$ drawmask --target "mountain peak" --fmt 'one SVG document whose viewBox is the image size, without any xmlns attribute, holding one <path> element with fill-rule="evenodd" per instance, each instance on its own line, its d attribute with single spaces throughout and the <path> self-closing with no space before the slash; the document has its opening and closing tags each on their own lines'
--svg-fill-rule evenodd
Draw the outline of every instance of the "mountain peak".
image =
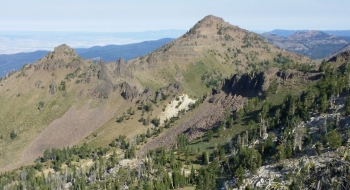
<svg viewBox="0 0 350 190">
<path fill-rule="evenodd" d="M 224 19 L 223 19 L 220 17 L 218 17 L 213 15 L 210 15 L 206 16 L 201 20 L 198 22 L 225 22 Z"/>
<path fill-rule="evenodd" d="M 80 65 L 82 64 L 82 60 L 75 51 L 75 50 L 65 44 L 62 44 L 61 46 L 55 47 L 53 52 L 49 52 L 44 58 L 37 61 L 35 66 L 37 70 L 41 68 L 45 70 L 52 71 L 57 69 L 58 68 L 76 68 Z"/>
<path fill-rule="evenodd" d="M 67 57 L 78 57 L 78 56 L 74 49 L 73 49 L 69 46 L 65 44 L 62 44 L 62 45 L 55 47 L 53 52 L 49 52 L 45 57 L 47 59 L 51 59 Z"/>
<path fill-rule="evenodd" d="M 195 28 L 210 27 L 215 26 L 216 28 L 216 25 L 226 23 L 222 18 L 212 15 L 209 15 L 205 17 L 204 18 L 197 22 L 193 28 L 194 28 L 197 29 Z"/>
<path fill-rule="evenodd" d="M 221 18 L 213 15 L 208 15 L 196 23 L 189 31 L 190 34 L 206 33 L 210 32 L 209 33 L 213 31 L 218 30 L 223 27 L 224 28 L 228 29 L 229 28 L 234 29 L 239 27 L 235 26 L 234 26 L 224 21 L 225 20 Z"/>
</svg>

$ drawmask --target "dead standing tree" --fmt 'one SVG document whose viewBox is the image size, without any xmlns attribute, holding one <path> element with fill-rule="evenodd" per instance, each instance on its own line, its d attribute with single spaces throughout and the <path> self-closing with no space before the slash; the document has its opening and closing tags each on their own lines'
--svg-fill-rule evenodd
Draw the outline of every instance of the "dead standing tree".
<svg viewBox="0 0 350 190">
<path fill-rule="evenodd" d="M 294 141 L 293 150 L 296 150 L 297 147 L 299 150 L 302 150 L 303 138 L 304 138 L 306 134 L 306 129 L 305 131 L 304 124 L 302 123 L 298 125 L 294 130 Z"/>
</svg>

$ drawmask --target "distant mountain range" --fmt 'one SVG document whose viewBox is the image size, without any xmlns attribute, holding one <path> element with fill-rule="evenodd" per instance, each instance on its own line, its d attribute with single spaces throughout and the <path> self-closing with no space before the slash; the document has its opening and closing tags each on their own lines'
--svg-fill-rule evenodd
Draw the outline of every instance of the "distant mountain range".
<svg viewBox="0 0 350 190">
<path fill-rule="evenodd" d="M 311 31 L 309 30 L 290 30 L 276 29 L 269 32 L 264 32 L 267 34 L 275 34 L 280 36 L 287 37 L 294 34 L 294 33 L 298 32 L 302 32 Z M 330 35 L 341 36 L 350 36 L 350 30 L 320 30 L 323 32 Z"/>
<path fill-rule="evenodd" d="M 127 61 L 134 58 L 151 52 L 165 44 L 172 41 L 172 38 L 165 38 L 157 40 L 151 41 L 146 41 L 137 43 L 122 45 L 95 46 L 90 48 L 76 48 L 75 51 L 84 59 L 101 59 L 104 61 L 115 61 L 120 58 L 125 58 L 123 59 Z M 8 54 L 0 55 L 0 77 L 5 75 L 9 72 L 14 70 L 18 70 L 28 63 L 33 63 L 39 59 L 45 56 L 49 51 L 40 50 L 34 52 L 24 53 Z"/>
<path fill-rule="evenodd" d="M 306 30 L 302 31 L 286 30 L 273 30 L 273 31 L 261 34 L 261 38 L 262 37 L 277 47 L 282 48 L 288 51 L 294 52 L 300 54 L 305 55 L 313 59 L 324 59 L 328 57 L 346 46 L 350 44 L 350 31 L 327 31 L 318 31 Z M 334 34 L 344 35 L 340 36 Z"/>
<path fill-rule="evenodd" d="M 140 43 L 136 43 L 123 45 L 114 45 L 100 46 L 96 46 L 89 48 L 75 48 L 75 51 L 84 59 L 102 58 L 105 61 L 114 61 L 120 58 L 125 58 L 123 59 L 127 61 L 134 58 L 148 53 L 151 52 L 165 44 L 170 42 L 174 39 L 170 38 L 164 38 L 159 40 L 151 41 L 145 41 Z"/>
</svg>

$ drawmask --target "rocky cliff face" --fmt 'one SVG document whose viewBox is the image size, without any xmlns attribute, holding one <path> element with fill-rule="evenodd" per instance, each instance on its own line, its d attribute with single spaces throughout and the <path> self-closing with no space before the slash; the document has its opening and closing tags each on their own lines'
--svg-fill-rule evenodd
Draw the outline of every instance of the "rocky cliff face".
<svg viewBox="0 0 350 190">
<path fill-rule="evenodd" d="M 133 87 L 129 84 L 126 82 L 124 82 L 118 85 L 119 90 L 120 88 L 121 95 L 124 99 L 128 100 L 132 100 L 131 101 L 137 98 L 139 94 L 139 93 L 136 87 L 135 86 Z"/>
<path fill-rule="evenodd" d="M 268 80 L 265 73 L 263 72 L 252 72 L 254 73 L 246 74 L 237 74 L 233 75 L 231 79 L 226 79 L 224 85 L 222 89 L 226 94 L 239 95 L 243 96 L 244 97 L 250 97 L 261 96 L 266 89 L 267 91 L 268 85 L 269 87 Z"/>
<path fill-rule="evenodd" d="M 234 96 L 240 96 L 248 98 L 265 95 L 264 94 L 269 88 L 273 82 L 277 82 L 277 86 L 273 87 L 276 88 L 281 85 L 284 86 L 297 85 L 305 82 L 309 80 L 317 80 L 320 74 L 316 73 L 304 73 L 300 71 L 290 69 L 286 70 L 282 70 L 277 68 L 270 68 L 259 72 L 254 72 L 242 74 L 235 74 L 230 78 L 225 80 L 221 89 L 223 91 L 227 94 Z"/>
</svg>

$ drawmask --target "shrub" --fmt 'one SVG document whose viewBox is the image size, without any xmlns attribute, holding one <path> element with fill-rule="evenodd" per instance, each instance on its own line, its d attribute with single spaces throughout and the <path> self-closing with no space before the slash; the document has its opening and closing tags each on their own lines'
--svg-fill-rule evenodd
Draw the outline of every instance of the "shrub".
<svg viewBox="0 0 350 190">
<path fill-rule="evenodd" d="M 151 121 L 152 125 L 153 123 L 157 128 L 160 124 L 160 119 L 158 118 L 153 118 Z"/>
<path fill-rule="evenodd" d="M 61 81 L 59 88 L 60 91 L 65 91 L 66 89 L 66 82 L 65 81 Z"/>
<path fill-rule="evenodd" d="M 128 114 L 130 115 L 134 115 L 135 113 L 135 111 L 130 107 L 127 111 Z"/>
<path fill-rule="evenodd" d="M 152 104 L 148 102 L 147 104 L 143 106 L 143 109 L 147 112 L 154 110 L 152 108 Z"/>
<path fill-rule="evenodd" d="M 42 101 L 40 101 L 39 104 L 38 109 L 41 110 L 42 110 L 44 106 L 44 102 Z"/>
<path fill-rule="evenodd" d="M 124 116 L 122 116 L 118 118 L 117 121 L 119 123 L 123 122 L 124 120 Z"/>
<path fill-rule="evenodd" d="M 16 138 L 17 136 L 17 134 L 13 129 L 10 134 L 10 137 L 12 140 Z"/>
</svg>

